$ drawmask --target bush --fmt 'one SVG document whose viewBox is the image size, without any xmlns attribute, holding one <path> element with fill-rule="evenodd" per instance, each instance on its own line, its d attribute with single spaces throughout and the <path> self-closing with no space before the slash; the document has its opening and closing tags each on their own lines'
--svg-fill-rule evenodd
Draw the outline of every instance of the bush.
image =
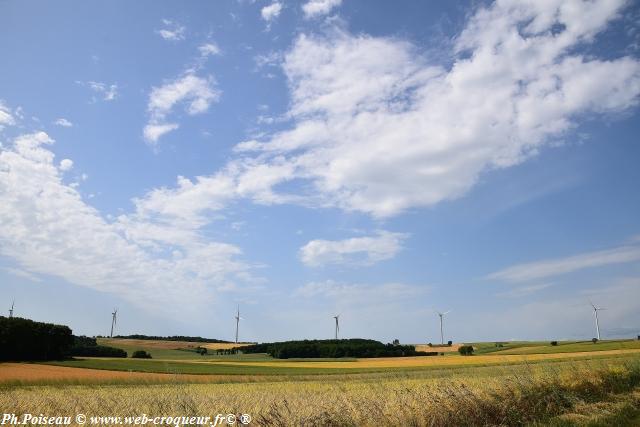
<svg viewBox="0 0 640 427">
<path fill-rule="evenodd" d="M 196 348 L 196 352 L 201 355 L 203 356 L 207 354 L 208 352 L 207 348 L 199 346 L 199 347 Z"/>
<path fill-rule="evenodd" d="M 135 351 L 134 351 L 131 357 L 133 358 L 150 359 L 153 357 L 150 354 L 143 350 L 137 350 Z"/>
<path fill-rule="evenodd" d="M 127 358 L 127 352 L 121 349 L 108 346 L 94 345 L 96 346 L 75 346 L 71 348 L 70 353 L 71 356 L 94 357 L 104 357 Z"/>
<path fill-rule="evenodd" d="M 592 338 L 592 343 L 595 344 L 599 341 L 598 340 L 597 338 Z"/>
<path fill-rule="evenodd" d="M 551 341 L 551 346 L 557 346 L 558 344 L 558 342 L 556 341 Z"/>
<path fill-rule="evenodd" d="M 0 360 L 26 361 L 31 360 L 50 360 L 61 359 L 65 357 L 73 343 L 72 330 L 67 326 L 38 322 L 27 319 L 15 317 L 9 318 L 0 315 Z"/>
<path fill-rule="evenodd" d="M 428 345 L 430 347 L 432 347 L 433 346 L 431 342 L 429 342 Z M 639 338 L 640 340 L 640 335 Z"/>
<path fill-rule="evenodd" d="M 447 343 L 447 344 L 450 348 L 452 346 L 452 342 L 450 339 Z"/>
<path fill-rule="evenodd" d="M 466 356 L 472 355 L 474 350 L 472 345 L 463 345 L 458 348 L 458 351 L 461 355 Z"/>
</svg>

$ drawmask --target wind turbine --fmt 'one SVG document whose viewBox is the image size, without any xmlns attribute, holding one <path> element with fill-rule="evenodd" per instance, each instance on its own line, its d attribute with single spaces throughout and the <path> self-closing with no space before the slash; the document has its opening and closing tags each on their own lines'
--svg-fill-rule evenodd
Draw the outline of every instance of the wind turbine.
<svg viewBox="0 0 640 427">
<path fill-rule="evenodd" d="M 600 307 L 596 307 L 590 299 L 589 301 L 591 306 L 592 306 L 594 313 L 596 329 L 597 336 L 598 342 L 600 339 L 600 334 L 598 318 L 598 311 L 607 309 Z"/>
<path fill-rule="evenodd" d="M 112 321 L 110 337 L 112 338 L 113 336 L 113 331 L 117 321 L 117 310 L 118 309 L 114 308 L 114 312 L 112 312 Z"/>
<path fill-rule="evenodd" d="M 441 340 L 441 344 L 444 345 L 443 325 L 443 316 L 451 312 L 451 310 L 444 312 L 442 312 L 436 311 L 439 316 L 440 320 L 440 324 Z"/>
<path fill-rule="evenodd" d="M 244 319 L 241 316 L 240 318 L 239 304 L 237 310 L 237 315 L 235 316 L 236 322 L 236 326 L 235 341 L 236 345 L 238 342 L 238 337 L 239 325 L 239 321 Z"/>
<path fill-rule="evenodd" d="M 336 341 L 338 339 L 339 325 L 339 320 L 340 314 L 337 315 L 332 317 L 335 319 L 335 337 Z"/>
<path fill-rule="evenodd" d="M 13 300 L 12 303 L 11 309 L 9 311 L 9 318 L 12 318 L 13 316 L 14 306 L 15 300 Z"/>
</svg>

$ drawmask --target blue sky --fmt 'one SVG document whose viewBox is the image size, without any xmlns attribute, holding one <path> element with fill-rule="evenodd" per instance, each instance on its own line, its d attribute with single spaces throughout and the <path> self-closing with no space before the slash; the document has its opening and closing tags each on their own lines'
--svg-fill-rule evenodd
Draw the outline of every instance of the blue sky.
<svg viewBox="0 0 640 427">
<path fill-rule="evenodd" d="M 15 299 L 15 315 L 70 325 L 76 334 L 108 334 L 112 308 L 120 310 L 117 333 L 180 334 L 232 339 L 236 306 L 242 307 L 240 339 L 255 341 L 332 337 L 334 314 L 341 314 L 341 335 L 416 343 L 439 341 L 437 310 L 452 310 L 445 320 L 445 335 L 455 341 L 525 339 L 591 338 L 595 334 L 590 301 L 608 309 L 600 313 L 603 336 L 634 336 L 640 333 L 640 160 L 638 106 L 640 91 L 640 9 L 637 3 L 617 0 L 528 2 L 405 2 L 314 0 L 303 2 L 232 0 L 211 2 L 64 2 L 7 1 L 0 3 L 0 288 L 5 311 Z"/>
</svg>

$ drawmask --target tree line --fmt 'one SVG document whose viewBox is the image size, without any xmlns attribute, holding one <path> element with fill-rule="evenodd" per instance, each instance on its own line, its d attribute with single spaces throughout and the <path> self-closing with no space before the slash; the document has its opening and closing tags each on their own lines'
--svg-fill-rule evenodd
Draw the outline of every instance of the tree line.
<svg viewBox="0 0 640 427">
<path fill-rule="evenodd" d="M 414 345 L 384 344 L 378 341 L 366 339 L 343 339 L 341 340 L 303 340 L 256 344 L 237 348 L 243 353 L 266 353 L 275 358 L 285 359 L 290 358 L 330 358 L 353 357 L 361 358 L 378 357 L 424 356 L 428 354 L 421 351 L 416 351 Z"/>
<path fill-rule="evenodd" d="M 206 343 L 231 343 L 231 341 L 199 337 L 187 336 L 170 336 L 166 337 L 158 336 L 152 336 L 137 334 L 131 335 L 118 335 L 112 338 L 125 339 L 150 340 L 173 341 L 203 342 Z"/>
<path fill-rule="evenodd" d="M 11 318 L 0 316 L 0 360 L 7 361 L 57 360 L 75 356 L 112 357 L 128 357 L 124 350 L 111 347 L 98 345 L 95 338 L 80 336 L 74 336 L 69 326 L 34 321 L 29 319 L 15 317 Z"/>
<path fill-rule="evenodd" d="M 0 360 L 46 360 L 61 359 L 67 356 L 74 342 L 72 332 L 68 326 L 37 322 L 27 319 L 15 317 L 9 318 L 0 315 Z"/>
</svg>

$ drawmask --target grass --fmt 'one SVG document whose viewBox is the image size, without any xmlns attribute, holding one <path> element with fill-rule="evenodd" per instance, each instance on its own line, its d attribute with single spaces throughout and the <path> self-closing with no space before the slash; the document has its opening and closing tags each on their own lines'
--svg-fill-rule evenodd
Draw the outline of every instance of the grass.
<svg viewBox="0 0 640 427">
<path fill-rule="evenodd" d="M 204 343 L 177 341 L 161 341 L 99 338 L 97 340 L 99 345 L 104 345 L 122 349 L 126 351 L 130 357 L 135 350 L 144 350 L 151 354 L 152 358 L 157 359 L 186 360 L 203 360 L 221 358 L 242 358 L 243 355 L 230 355 L 226 356 L 222 355 L 215 355 L 215 350 L 219 348 L 223 349 L 232 347 L 236 344 L 218 343 Z M 208 349 L 209 353 L 203 356 L 193 351 L 198 345 Z"/>
<path fill-rule="evenodd" d="M 567 361 L 505 367 L 472 367 L 423 371 L 400 371 L 341 376 L 318 375 L 313 377 L 279 376 L 279 381 L 244 383 L 206 384 L 122 385 L 11 387 L 0 392 L 0 406 L 7 413 L 53 413 L 63 415 L 81 412 L 91 415 L 138 415 L 142 413 L 157 415 L 207 415 L 219 413 L 250 413 L 258 426 L 361 426 L 379 425 L 398 426 L 555 425 L 559 426 L 582 425 L 582 421 L 602 423 L 592 425 L 624 425 L 633 421 L 640 407 L 640 359 L 636 357 L 623 359 L 600 359 L 593 361 Z"/>
<path fill-rule="evenodd" d="M 640 349 L 640 340 L 614 340 L 610 341 L 600 341 L 594 344 L 592 341 L 570 342 L 559 342 L 557 346 L 551 346 L 549 342 L 537 345 L 524 345 L 514 348 L 502 349 L 495 354 L 549 354 L 575 352 L 586 352 L 631 349 Z"/>
</svg>

